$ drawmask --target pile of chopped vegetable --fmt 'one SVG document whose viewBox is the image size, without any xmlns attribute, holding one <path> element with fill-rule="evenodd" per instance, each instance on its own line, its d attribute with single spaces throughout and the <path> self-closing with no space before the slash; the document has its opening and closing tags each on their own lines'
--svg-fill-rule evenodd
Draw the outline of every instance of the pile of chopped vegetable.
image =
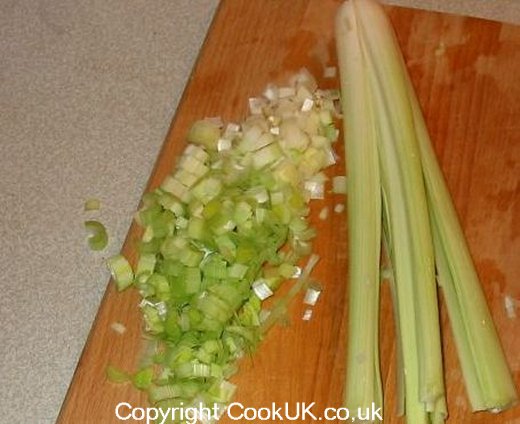
<svg viewBox="0 0 520 424">
<path fill-rule="evenodd" d="M 262 97 L 250 99 L 250 115 L 239 125 L 231 123 L 225 126 L 216 118 L 200 120 L 193 125 L 187 136 L 188 145 L 171 174 L 166 177 L 160 187 L 146 194 L 135 219 L 144 230 L 138 247 L 139 258 L 135 271 L 121 254 L 107 261 L 119 290 L 135 285 L 142 297 L 140 308 L 144 318 L 146 336 L 152 340 L 152 353 L 147 364 L 134 375 L 128 376 L 110 367 L 108 376 L 117 382 L 130 377 L 137 388 L 147 391 L 151 402 L 158 407 L 185 407 L 200 403 L 226 405 L 236 389 L 228 379 L 237 372 L 237 360 L 254 350 L 266 332 L 285 315 L 289 301 L 310 283 L 309 274 L 319 258 L 312 254 L 311 241 L 315 234 L 308 221 L 310 199 L 324 197 L 326 176 L 320 171 L 337 161 L 332 145 L 339 137 L 333 121 L 336 114 L 337 91 L 318 90 L 314 78 L 303 69 L 284 87 L 268 86 Z M 268 309 L 261 305 L 288 279 L 297 279 L 289 291 Z M 308 291 L 306 303 L 315 304 L 321 289 L 313 286 Z M 307 265 L 301 270 L 297 263 L 309 254 Z"/>
</svg>

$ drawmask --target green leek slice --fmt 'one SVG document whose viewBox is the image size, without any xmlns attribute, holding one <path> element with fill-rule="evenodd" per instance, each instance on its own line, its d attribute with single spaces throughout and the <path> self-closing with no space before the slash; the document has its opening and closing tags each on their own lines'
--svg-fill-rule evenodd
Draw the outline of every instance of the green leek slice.
<svg viewBox="0 0 520 424">
<path fill-rule="evenodd" d="M 105 226 L 101 222 L 94 220 L 88 220 L 84 222 L 85 229 L 88 231 L 89 235 L 87 239 L 90 249 L 96 251 L 100 251 L 106 248 L 108 241 L 108 235 Z"/>
<path fill-rule="evenodd" d="M 115 282 L 117 287 L 120 291 L 125 289 L 133 283 L 134 279 L 134 275 L 131 267 L 127 259 L 123 255 L 119 254 L 114 256 L 107 259 L 107 265 Z"/>
</svg>

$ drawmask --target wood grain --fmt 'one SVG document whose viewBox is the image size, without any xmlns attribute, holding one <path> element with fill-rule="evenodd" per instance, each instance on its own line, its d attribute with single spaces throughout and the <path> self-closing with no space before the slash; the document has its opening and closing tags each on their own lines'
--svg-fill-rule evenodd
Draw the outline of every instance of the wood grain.
<svg viewBox="0 0 520 424">
<path fill-rule="evenodd" d="M 519 120 L 520 116 L 520 28 L 500 23 L 399 8 L 388 8 L 427 119 L 434 143 L 463 225 L 516 382 L 520 384 L 520 318 L 507 318 L 503 305 L 504 294 L 520 300 L 520 190 L 518 180 L 520 164 Z M 208 116 L 222 116 L 224 120 L 238 121 L 246 114 L 247 98 L 261 92 L 268 81 L 283 81 L 288 74 L 304 66 L 318 76 L 322 75 L 324 63 L 336 64 L 332 19 L 340 2 L 335 0 L 307 0 L 275 1 L 226 0 L 221 3 L 149 182 L 149 188 L 155 187 L 167 175 L 184 144 L 184 137 L 191 121 Z M 319 230 L 315 251 L 322 257 L 314 275 L 326 287 L 310 322 L 300 320 L 304 307 L 299 300 L 294 303 L 292 325 L 274 329 L 253 358 L 244 359 L 235 381 L 239 387 L 237 400 L 248 406 L 268 406 L 272 403 L 316 402 L 315 412 L 341 405 L 344 364 L 347 229 L 344 214 L 331 213 L 327 222 L 317 219 L 317 211 L 344 201 L 340 196 L 330 195 L 326 201 L 316 201 L 313 206 L 313 223 Z M 131 387 L 115 385 L 105 381 L 104 370 L 111 363 L 132 370 L 142 348 L 137 294 L 132 290 L 118 295 L 110 282 L 89 336 L 58 419 L 59 424 L 117 423 L 113 408 L 122 400 L 136 405 L 146 405 L 145 399 Z M 519 406 L 499 415 L 470 413 L 446 313 L 442 307 L 442 320 L 450 423 L 520 423 Z M 393 322 L 388 287 L 383 287 L 381 326 L 382 371 L 385 391 L 385 423 L 405 422 L 394 415 L 395 375 L 395 350 Z M 134 260 L 137 229 L 133 225 L 124 246 L 124 253 Z M 129 330 L 122 336 L 110 330 L 110 323 L 122 322 Z M 337 81 L 320 79 L 321 86 L 337 86 Z M 329 173 L 339 174 L 344 172 L 341 162 Z"/>
</svg>

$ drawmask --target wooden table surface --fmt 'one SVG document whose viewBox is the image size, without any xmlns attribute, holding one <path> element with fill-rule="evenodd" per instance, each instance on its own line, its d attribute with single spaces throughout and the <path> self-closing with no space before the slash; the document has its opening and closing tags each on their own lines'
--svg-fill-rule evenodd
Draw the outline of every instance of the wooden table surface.
<svg viewBox="0 0 520 424">
<path fill-rule="evenodd" d="M 517 385 L 520 381 L 520 318 L 509 318 L 504 308 L 504 295 L 520 300 L 520 191 L 518 180 L 520 173 L 520 84 L 520 28 L 500 23 L 401 8 L 388 8 L 423 108 L 435 147 L 458 211 Z M 323 65 L 336 65 L 333 23 L 339 0 L 304 0 L 274 1 L 224 0 L 219 8 L 149 182 L 149 188 L 156 187 L 169 172 L 176 157 L 184 149 L 184 136 L 192 121 L 208 116 L 220 116 L 227 121 L 239 121 L 247 112 L 247 98 L 260 94 L 268 82 L 281 82 L 294 71 L 305 66 L 314 73 L 323 87 L 338 87 L 338 81 L 322 79 Z M 331 194 L 324 201 L 313 201 L 312 223 L 319 229 L 314 250 L 322 257 L 313 275 L 326 287 L 310 322 L 300 320 L 304 308 L 300 298 L 292 304 L 292 325 L 273 329 L 254 357 L 242 359 L 240 373 L 233 379 L 239 386 L 236 400 L 252 407 L 268 406 L 272 403 L 316 402 L 315 412 L 341 405 L 345 354 L 345 304 L 347 273 L 347 228 L 344 214 L 331 213 L 325 222 L 316 216 L 325 205 L 331 209 L 345 198 Z M 110 282 L 58 418 L 59 424 L 118 423 L 113 409 L 121 401 L 146 406 L 145 398 L 129 385 L 116 385 L 105 381 L 105 369 L 109 362 L 125 369 L 133 369 L 142 348 L 137 292 L 133 291 L 117 294 Z M 442 306 L 443 337 L 450 423 L 520 423 L 519 406 L 499 415 L 470 412 L 446 312 Z M 394 327 L 389 291 L 385 284 L 383 288 L 381 323 L 381 365 L 385 394 L 385 423 L 405 422 L 395 416 L 395 353 Z M 122 252 L 134 260 L 137 229 L 132 226 Z M 109 328 L 116 320 L 128 327 L 125 335 L 119 335 Z M 328 171 L 330 176 L 345 173 L 342 162 Z"/>
</svg>

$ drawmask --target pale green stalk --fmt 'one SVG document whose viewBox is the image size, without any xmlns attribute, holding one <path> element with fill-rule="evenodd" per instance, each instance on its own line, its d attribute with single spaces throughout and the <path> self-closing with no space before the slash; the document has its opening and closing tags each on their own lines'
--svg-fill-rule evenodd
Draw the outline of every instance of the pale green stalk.
<svg viewBox="0 0 520 424">
<path fill-rule="evenodd" d="M 348 178 L 348 200 L 347 204 L 349 240 L 349 309 L 345 405 L 352 410 L 370 408 L 374 401 L 377 407 L 382 407 L 383 401 L 380 372 L 378 340 L 379 336 L 379 311 L 381 224 L 381 191 L 378 161 L 376 129 L 369 91 L 369 83 L 365 75 L 364 66 L 359 39 L 351 3 L 345 3 L 339 13 L 336 23 L 337 44 L 344 116 L 345 149 Z"/>
<path fill-rule="evenodd" d="M 433 412 L 439 398 L 444 397 L 444 388 L 437 294 L 435 278 L 433 249 L 426 197 L 412 111 L 408 99 L 406 78 L 400 67 L 400 54 L 392 28 L 382 8 L 375 2 L 354 0 L 355 10 L 360 23 L 362 44 L 365 50 L 368 73 L 371 77 L 372 90 L 380 125 L 380 157 L 382 169 L 386 169 L 382 179 L 388 202 L 390 229 L 394 243 L 394 255 L 398 298 L 405 289 L 413 304 L 413 314 L 400 317 L 402 321 L 415 317 L 416 349 L 418 370 L 419 400 L 424 403 L 427 412 Z"/>
<path fill-rule="evenodd" d="M 516 403 L 518 399 L 517 392 L 510 372 L 483 292 L 457 214 L 433 149 L 419 103 L 408 75 L 407 81 L 409 100 L 412 106 L 414 121 L 418 138 L 423 170 L 436 246 L 436 257 L 440 283 L 446 301 L 469 397 L 473 410 L 502 410 Z M 407 69 L 401 57 L 400 65 L 403 70 Z"/>
<path fill-rule="evenodd" d="M 372 0 L 352 0 L 341 8 L 338 18 L 338 53 L 341 68 L 350 68 L 359 75 L 349 76 L 348 71 L 341 70 L 342 86 L 348 78 L 354 82 L 358 115 L 348 109 L 349 103 L 343 98 L 347 120 L 365 113 L 369 117 L 361 117 L 361 125 L 371 124 L 373 128 L 360 137 L 370 145 L 376 138 L 385 217 L 385 230 L 390 241 L 390 251 L 395 279 L 396 314 L 403 361 L 407 420 L 411 423 L 442 423 L 446 415 L 437 298 L 434 271 L 434 249 L 440 284 L 444 292 L 470 399 L 474 410 L 501 410 L 517 402 L 517 394 L 454 207 L 435 156 L 421 111 L 390 23 L 380 6 Z M 353 197 L 354 182 L 349 189 L 349 203 Z M 354 147 L 347 145 L 347 159 Z M 355 305 L 351 305 L 353 317 L 357 316 Z M 347 122 L 347 130 L 352 131 L 353 124 Z"/>
<path fill-rule="evenodd" d="M 392 246 L 392 259 L 394 268 L 405 381 L 406 412 L 409 423 L 428 423 L 433 416 L 443 416 L 436 413 L 430 417 L 429 413 L 440 411 L 444 392 L 442 361 L 433 250 L 425 191 L 411 107 L 408 101 L 406 78 L 399 67 L 399 53 L 396 49 L 393 31 L 381 7 L 371 1 L 352 0 L 351 6 L 344 6 L 351 12 L 351 21 L 356 23 L 363 65 L 360 70 L 368 80 L 369 87 L 367 91 L 372 110 L 377 119 L 374 123 L 377 136 L 382 185 L 388 213 L 388 223 Z"/>
</svg>

